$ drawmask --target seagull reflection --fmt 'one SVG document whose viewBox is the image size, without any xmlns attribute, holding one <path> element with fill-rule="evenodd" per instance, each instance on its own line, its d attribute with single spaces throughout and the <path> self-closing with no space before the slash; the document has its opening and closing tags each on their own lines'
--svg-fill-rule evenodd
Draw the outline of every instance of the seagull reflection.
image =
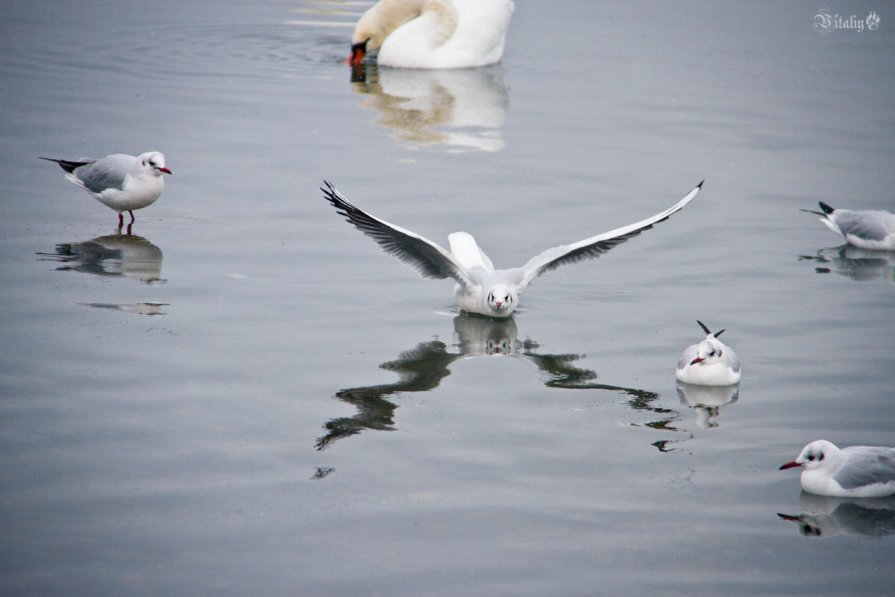
<svg viewBox="0 0 895 597">
<path fill-rule="evenodd" d="M 818 250 L 815 256 L 805 255 L 798 256 L 800 261 L 816 261 L 815 273 L 829 273 L 834 272 L 855 281 L 870 281 L 879 279 L 890 282 L 895 284 L 895 251 L 885 251 L 864 249 L 847 244 L 839 246 Z"/>
<path fill-rule="evenodd" d="M 739 396 L 739 385 L 725 386 L 704 386 L 678 382 L 677 390 L 681 403 L 696 409 L 697 415 L 697 423 L 702 429 L 714 428 L 718 426 L 716 419 L 722 406 L 735 402 Z"/>
<path fill-rule="evenodd" d="M 670 409 L 656 407 L 652 403 L 660 398 L 658 394 L 639 389 L 595 383 L 596 372 L 576 366 L 572 363 L 585 355 L 571 354 L 541 354 L 537 352 L 538 344 L 529 340 L 521 341 L 517 339 L 517 326 L 512 318 L 498 320 L 462 313 L 454 318 L 454 342 L 451 348 L 439 340 L 424 342 L 401 354 L 395 359 L 379 366 L 398 375 L 398 380 L 393 383 L 343 389 L 336 393 L 337 398 L 357 408 L 357 415 L 332 419 L 324 424 L 327 433 L 316 441 L 317 450 L 322 450 L 337 440 L 358 434 L 365 430 L 394 430 L 394 416 L 397 405 L 384 397 L 405 392 L 423 392 L 435 389 L 446 376 L 450 375 L 449 366 L 458 359 L 499 355 L 524 358 L 533 362 L 545 377 L 544 385 L 551 388 L 608 390 L 624 393 L 631 397 L 628 403 L 635 410 L 661 414 L 660 420 L 644 425 L 655 429 L 677 431 L 668 424 L 677 418 L 677 413 Z M 656 447 L 664 451 L 664 442 L 655 442 Z"/>
<path fill-rule="evenodd" d="M 444 145 L 457 151 L 476 150 L 491 152 L 500 151 L 505 146 L 501 133 L 509 100 L 499 67 L 434 70 L 412 69 L 380 69 L 375 65 L 357 65 L 352 72 L 352 87 L 355 93 L 366 96 L 360 106 L 376 111 L 378 115 L 375 124 L 391 130 L 394 138 L 421 147 Z"/>
<path fill-rule="evenodd" d="M 147 239 L 138 235 L 122 234 L 112 234 L 98 237 L 88 241 L 76 243 L 63 243 L 56 245 L 55 253 L 37 253 L 49 260 L 54 260 L 63 264 L 56 269 L 63 271 L 72 271 L 105 276 L 122 276 L 135 279 L 148 284 L 163 282 L 161 271 L 163 255 L 161 250 Z"/>
<path fill-rule="evenodd" d="M 800 503 L 803 513 L 799 515 L 777 514 L 780 518 L 797 524 L 801 535 L 808 537 L 829 537 L 840 533 L 844 533 L 872 538 L 880 538 L 895 534 L 895 498 L 841 498 L 815 495 L 803 491 L 800 497 Z"/>
</svg>

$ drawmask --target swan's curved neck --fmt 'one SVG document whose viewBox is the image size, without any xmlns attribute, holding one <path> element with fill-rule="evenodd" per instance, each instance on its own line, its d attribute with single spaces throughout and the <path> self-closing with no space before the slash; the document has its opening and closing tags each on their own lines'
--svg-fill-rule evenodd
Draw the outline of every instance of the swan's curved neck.
<svg viewBox="0 0 895 597">
<path fill-rule="evenodd" d="M 458 19 L 456 10 L 451 0 L 381 0 L 361 17 L 355 28 L 352 43 L 360 43 L 368 40 L 367 51 L 381 47 L 387 37 L 406 22 L 419 17 L 424 13 L 431 14 L 437 23 L 436 44 L 441 44 L 451 36 L 456 28 Z"/>
</svg>

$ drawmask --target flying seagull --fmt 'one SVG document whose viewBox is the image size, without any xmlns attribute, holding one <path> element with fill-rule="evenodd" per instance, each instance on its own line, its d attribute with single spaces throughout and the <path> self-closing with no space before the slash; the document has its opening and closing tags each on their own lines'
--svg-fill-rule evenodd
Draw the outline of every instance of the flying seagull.
<svg viewBox="0 0 895 597">
<path fill-rule="evenodd" d="M 39 158 L 57 163 L 66 173 L 65 178 L 84 189 L 92 196 L 105 205 L 118 212 L 119 218 L 119 230 L 123 225 L 123 212 L 127 211 L 130 215 L 130 225 L 134 222 L 133 210 L 144 208 L 157 200 L 164 188 L 163 174 L 173 174 L 166 166 L 165 157 L 161 152 L 152 151 L 136 156 L 121 154 L 113 154 L 100 159 L 84 158 L 74 161 L 43 157 Z"/>
<path fill-rule="evenodd" d="M 518 294 L 537 277 L 562 265 L 598 257 L 609 250 L 661 222 L 680 210 L 696 196 L 704 181 L 700 183 L 675 205 L 644 220 L 572 243 L 547 249 L 520 267 L 502 270 L 496 269 L 472 236 L 465 232 L 454 232 L 448 236 L 450 252 L 420 235 L 369 214 L 350 203 L 331 183 L 324 181 L 326 188 L 321 188 L 325 197 L 347 221 L 379 244 L 384 250 L 413 267 L 424 277 L 439 279 L 452 278 L 457 282 L 454 291 L 456 301 L 461 310 L 496 318 L 508 318 L 518 305 Z"/>
</svg>

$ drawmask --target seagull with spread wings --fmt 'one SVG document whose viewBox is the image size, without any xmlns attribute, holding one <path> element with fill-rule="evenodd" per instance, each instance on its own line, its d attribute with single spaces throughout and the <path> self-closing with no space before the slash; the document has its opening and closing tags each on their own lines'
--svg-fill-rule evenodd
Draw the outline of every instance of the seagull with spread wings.
<svg viewBox="0 0 895 597">
<path fill-rule="evenodd" d="M 450 251 L 418 234 L 366 213 L 348 201 L 331 183 L 324 181 L 326 188 L 321 188 L 325 197 L 349 223 L 378 243 L 386 252 L 409 264 L 424 277 L 439 279 L 451 278 L 455 280 L 455 298 L 461 310 L 494 318 L 507 318 L 518 307 L 518 294 L 537 277 L 560 266 L 598 257 L 620 244 L 665 220 L 688 204 L 700 190 L 704 181 L 700 183 L 681 200 L 666 210 L 635 223 L 593 236 L 577 242 L 547 249 L 520 267 L 509 269 L 496 269 L 471 235 L 465 232 L 454 232 L 448 236 Z"/>
</svg>

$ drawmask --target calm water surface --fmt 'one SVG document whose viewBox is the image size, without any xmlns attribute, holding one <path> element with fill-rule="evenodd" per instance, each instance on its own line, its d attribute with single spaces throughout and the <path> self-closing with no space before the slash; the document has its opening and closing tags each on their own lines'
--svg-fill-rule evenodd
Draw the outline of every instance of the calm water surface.
<svg viewBox="0 0 895 597">
<path fill-rule="evenodd" d="M 8 3 L 0 27 L 0 178 L 4 190 L 0 226 L 0 589 L 4 595 L 304 595 L 883 594 L 895 592 L 895 502 L 822 499 L 800 495 L 797 474 L 776 469 L 820 436 L 841 444 L 895 444 L 894 255 L 850 250 L 807 213 L 820 200 L 844 207 L 895 209 L 895 12 L 884 2 L 829 4 L 834 14 L 881 17 L 878 30 L 813 30 L 819 4 L 518 2 L 502 64 L 472 71 L 414 72 L 368 69 L 354 78 L 343 63 L 352 25 L 364 2 L 34 2 Z M 455 229 L 473 232 L 498 266 L 517 266 L 544 248 L 638 220 L 672 204 L 704 177 L 704 191 L 682 213 L 600 259 L 552 272 L 529 287 L 512 322 L 495 323 L 457 314 L 448 282 L 423 280 L 338 218 L 317 189 L 326 178 L 363 208 L 442 243 Z M 159 202 L 138 214 L 133 237 L 115 235 L 116 216 L 36 156 L 73 157 L 162 149 L 174 174 Z M 724 333 L 745 364 L 739 391 L 677 387 L 673 371 L 680 349 L 701 337 L 696 318 Z"/>
</svg>

